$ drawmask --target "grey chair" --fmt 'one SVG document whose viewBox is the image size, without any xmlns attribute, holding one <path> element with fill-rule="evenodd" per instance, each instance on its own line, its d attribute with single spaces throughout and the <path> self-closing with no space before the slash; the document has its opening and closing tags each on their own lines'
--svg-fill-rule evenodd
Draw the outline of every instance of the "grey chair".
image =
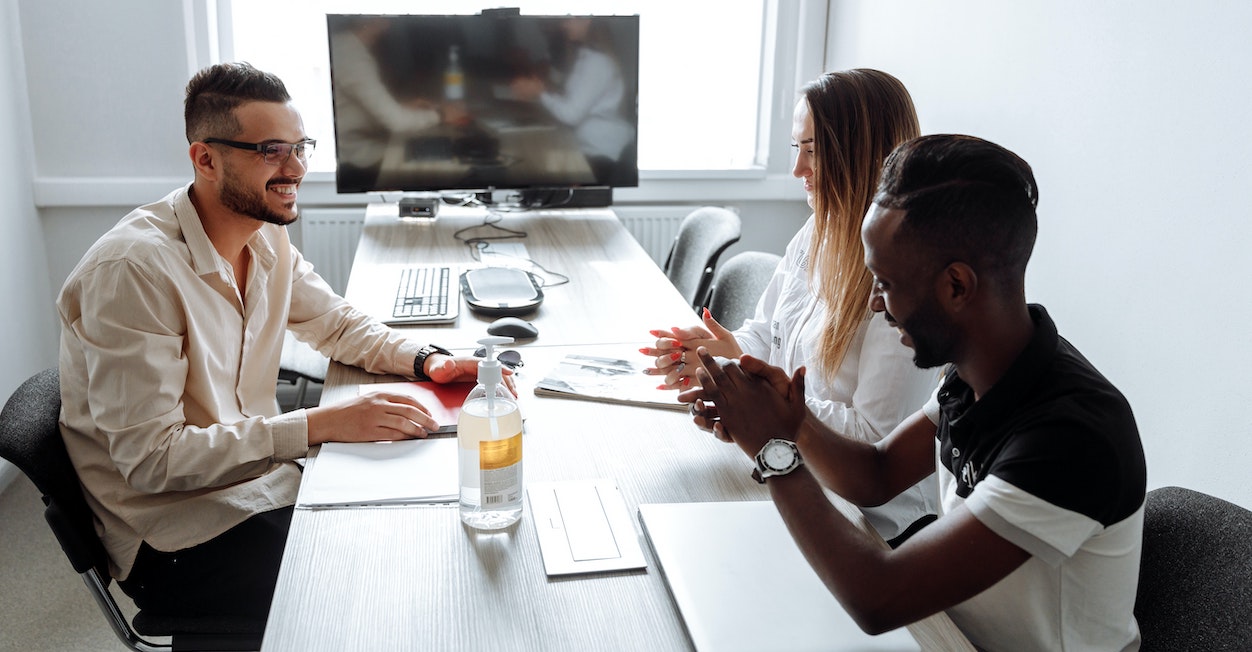
<svg viewBox="0 0 1252 652">
<path fill-rule="evenodd" d="M 141 611 L 134 617 L 133 630 L 111 593 L 107 554 L 94 526 L 94 518 L 81 489 L 76 471 L 67 453 L 59 430 L 60 392 L 58 371 L 54 368 L 41 371 L 24 382 L 8 400 L 0 414 L 0 456 L 16 465 L 37 486 L 46 507 L 45 517 L 74 570 L 79 573 L 118 639 L 130 649 L 142 652 L 170 650 L 219 651 L 259 650 L 265 624 L 262 620 L 223 616 L 158 616 Z M 169 637 L 169 643 L 153 643 L 140 636 Z"/>
<path fill-rule="evenodd" d="M 698 312 L 707 302 L 709 288 L 719 258 L 726 249 L 741 238 L 741 222 L 737 213 L 725 207 L 705 206 L 692 211 L 682 221 L 663 268 L 665 274 L 691 306 Z"/>
<path fill-rule="evenodd" d="M 1135 612 L 1142 634 L 1142 652 L 1201 650 L 1208 652 L 1252 649 L 1252 511 L 1198 491 L 1172 486 L 1149 491 L 1146 500 L 1143 551 Z"/>
<path fill-rule="evenodd" d="M 329 367 L 329 358 L 305 343 L 295 338 L 291 331 L 286 331 L 282 353 L 281 354 L 278 380 L 295 386 L 296 394 L 292 408 L 310 407 L 306 402 L 309 383 L 323 384 Z"/>
<path fill-rule="evenodd" d="M 761 296 L 772 278 L 781 256 L 766 252 L 748 251 L 737 254 L 720 265 L 714 275 L 709 293 L 708 308 L 713 317 L 721 324 L 732 330 L 742 325 L 743 321 L 752 317 Z"/>
</svg>

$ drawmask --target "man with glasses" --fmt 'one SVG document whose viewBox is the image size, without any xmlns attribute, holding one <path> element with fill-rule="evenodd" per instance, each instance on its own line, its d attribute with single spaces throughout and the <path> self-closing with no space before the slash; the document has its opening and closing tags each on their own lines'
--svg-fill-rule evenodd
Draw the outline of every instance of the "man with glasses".
<svg viewBox="0 0 1252 652">
<path fill-rule="evenodd" d="M 475 379 L 477 360 L 409 340 L 356 310 L 334 292 L 291 244 L 284 226 L 298 219 L 297 194 L 317 141 L 309 138 L 281 80 L 245 64 L 219 64 L 198 72 L 186 87 L 185 122 L 194 179 L 190 184 L 128 214 L 89 250 L 65 283 L 57 303 L 61 319 L 62 433 L 110 556 L 110 572 L 141 609 L 173 615 L 228 614 L 266 618 L 301 475 L 297 461 L 313 446 L 327 441 L 373 441 L 423 437 L 438 426 L 423 406 L 403 395 L 374 393 L 337 404 L 280 414 L 275 391 L 280 352 L 287 328 L 335 360 L 374 372 L 445 382 Z"/>
</svg>

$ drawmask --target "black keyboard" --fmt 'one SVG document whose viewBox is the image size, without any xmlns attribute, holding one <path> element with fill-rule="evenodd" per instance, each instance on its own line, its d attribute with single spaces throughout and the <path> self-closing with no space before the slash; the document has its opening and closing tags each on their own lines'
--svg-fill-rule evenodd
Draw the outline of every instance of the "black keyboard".
<svg viewBox="0 0 1252 652">
<path fill-rule="evenodd" d="M 449 267 L 415 267 L 403 269 L 398 286 L 393 314 L 393 318 L 402 318 L 443 316 L 449 314 L 449 299 L 452 288 L 452 275 Z"/>
</svg>

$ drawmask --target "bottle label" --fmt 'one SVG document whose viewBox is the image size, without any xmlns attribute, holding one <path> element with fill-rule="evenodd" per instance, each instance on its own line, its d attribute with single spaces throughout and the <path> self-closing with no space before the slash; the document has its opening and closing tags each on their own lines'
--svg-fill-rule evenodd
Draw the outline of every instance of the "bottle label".
<svg viewBox="0 0 1252 652">
<path fill-rule="evenodd" d="M 509 505 L 520 502 L 521 490 L 522 433 L 505 439 L 479 442 L 479 451 L 481 487 L 481 503 L 482 507 Z"/>
<path fill-rule="evenodd" d="M 463 75 L 459 72 L 453 71 L 445 74 L 444 80 L 445 82 L 445 98 L 451 100 L 460 100 L 464 98 L 463 81 Z"/>
<path fill-rule="evenodd" d="M 479 441 L 480 469 L 485 471 L 503 468 L 522 462 L 522 434 L 520 433 L 505 439 Z"/>
</svg>

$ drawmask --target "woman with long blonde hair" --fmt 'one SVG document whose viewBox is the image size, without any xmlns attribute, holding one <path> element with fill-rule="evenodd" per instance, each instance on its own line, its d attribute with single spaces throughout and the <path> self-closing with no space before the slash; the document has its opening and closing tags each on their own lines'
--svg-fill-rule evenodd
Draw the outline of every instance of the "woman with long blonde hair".
<svg viewBox="0 0 1252 652">
<path fill-rule="evenodd" d="M 865 266 L 860 224 L 871 205 L 884 160 L 897 145 L 919 135 L 918 120 L 908 91 L 895 77 L 877 70 L 856 69 L 825 74 L 804 87 L 793 117 L 792 142 L 797 151 L 793 175 L 802 180 L 813 214 L 792 239 L 756 309 L 755 315 L 732 333 L 705 311 L 702 326 L 652 331 L 657 344 L 640 352 L 657 358 L 652 373 L 666 376 L 662 389 L 680 389 L 690 385 L 698 361 L 693 351 L 703 345 L 715 356 L 734 358 L 746 353 L 792 372 L 802 365 L 819 372 L 808 376 L 806 401 L 811 412 L 838 433 L 868 441 L 881 439 L 924 403 L 937 382 L 937 370 L 919 370 L 912 362 L 912 351 L 900 343 L 898 333 L 882 319 L 872 320 L 868 305 L 872 278 Z M 934 518 L 937 511 L 936 489 L 923 482 L 884 505 L 864 511 L 883 538 L 896 545 Z"/>
</svg>

